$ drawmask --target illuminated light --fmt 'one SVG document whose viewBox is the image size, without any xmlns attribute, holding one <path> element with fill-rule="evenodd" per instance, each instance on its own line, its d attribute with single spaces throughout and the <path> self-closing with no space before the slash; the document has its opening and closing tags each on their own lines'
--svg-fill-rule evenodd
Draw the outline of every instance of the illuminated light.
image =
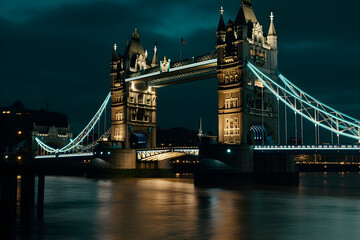
<svg viewBox="0 0 360 240">
<path fill-rule="evenodd" d="M 10 114 L 10 111 L 5 112 L 8 114 Z"/>
<path fill-rule="evenodd" d="M 180 177 L 180 173 L 176 173 L 176 175 L 175 173 L 176 177 Z"/>
<path fill-rule="evenodd" d="M 20 180 L 21 179 L 21 175 L 17 175 L 17 179 Z"/>
<path fill-rule="evenodd" d="M 231 153 L 231 149 L 227 149 L 227 153 Z"/>
<path fill-rule="evenodd" d="M 20 156 L 18 156 L 17 159 L 20 160 L 23 158 Z"/>
<path fill-rule="evenodd" d="M 8 155 L 5 155 L 5 159 L 8 159 Z"/>
<path fill-rule="evenodd" d="M 326 164 L 324 167 L 325 168 L 327 168 Z"/>
<path fill-rule="evenodd" d="M 336 110 L 325 104 L 324 104 L 311 96 L 303 91 L 295 85 L 289 80 L 281 74 L 279 72 L 278 76 L 292 91 L 296 95 L 298 94 L 293 90 L 294 88 L 300 92 L 301 94 L 322 105 L 334 112 L 350 119 L 358 123 L 360 121 L 347 115 Z M 267 75 L 266 78 L 268 78 Z M 332 116 L 334 116 L 333 114 Z M 340 118 L 339 120 L 341 120 Z M 342 120 L 344 120 L 343 118 Z"/>
<path fill-rule="evenodd" d="M 6 111 L 1 112 L 4 114 L 6 114 Z"/>
<path fill-rule="evenodd" d="M 21 135 L 22 133 L 22 131 L 18 131 L 18 135 Z"/>
<path fill-rule="evenodd" d="M 299 101 L 306 106 L 308 106 L 317 111 L 325 114 L 330 117 L 339 121 L 344 124 L 348 124 L 357 128 L 359 128 L 360 126 L 358 123 L 360 121 L 341 113 L 318 101 L 305 93 L 294 85 L 288 80 L 279 73 L 278 76 L 289 88 L 293 92 L 290 92 L 286 89 L 278 84 L 273 80 L 262 72 L 249 62 L 247 62 L 247 66 L 254 74 L 254 75 L 260 79 L 268 90 L 276 96 L 280 98 L 283 103 L 292 109 L 294 109 L 293 106 L 284 99 L 273 89 L 273 85 L 291 97 Z M 336 113 L 336 115 L 330 113 L 325 110 L 313 105 L 313 104 L 306 99 L 306 101 L 299 96 L 303 96 L 310 98 L 315 102 L 323 107 L 330 109 Z M 356 135 L 352 132 L 348 133 L 340 132 L 341 135 L 358 140 L 360 140 L 360 138 L 357 133 Z M 301 112 L 298 113 L 311 122 L 315 123 L 313 118 Z M 321 127 L 334 132 L 332 128 L 323 124 L 324 123 L 317 123 Z M 343 116 L 356 122 L 356 123 L 347 120 L 342 118 Z M 259 75 L 260 74 L 269 81 L 269 84 Z M 300 95 L 299 94 L 293 89 L 297 89 L 300 93 Z M 342 124 L 340 127 L 346 129 Z M 339 114 L 340 116 L 336 116 Z M 331 121 L 335 122 L 334 120 Z"/>
<path fill-rule="evenodd" d="M 108 152 L 108 155 L 110 155 L 110 152 Z"/>
<path fill-rule="evenodd" d="M 100 152 L 100 155 L 104 154 L 102 153 L 104 152 Z"/>
<path fill-rule="evenodd" d="M 215 63 L 217 63 L 217 59 L 216 58 L 214 59 L 208 60 L 196 63 L 190 64 L 183 66 L 178 67 L 170 69 L 169 72 L 179 71 L 179 70 L 191 68 L 200 66 Z M 142 75 L 139 76 L 126 79 L 125 78 L 125 82 L 128 82 L 136 80 L 143 78 L 149 77 L 157 75 L 161 74 L 160 73 L 160 71 L 156 72 Z M 169 60 L 170 62 L 170 59 Z"/>
<path fill-rule="evenodd" d="M 109 93 L 106 98 L 97 112 L 88 124 L 76 138 L 68 144 L 59 150 L 61 153 L 70 151 L 80 144 L 84 139 L 84 138 L 88 136 L 91 131 L 99 120 L 106 107 L 107 103 L 108 103 L 111 96 L 111 93 Z M 46 152 L 53 153 L 57 151 L 53 148 L 45 144 L 40 140 L 37 138 L 35 138 L 36 141 Z"/>
</svg>

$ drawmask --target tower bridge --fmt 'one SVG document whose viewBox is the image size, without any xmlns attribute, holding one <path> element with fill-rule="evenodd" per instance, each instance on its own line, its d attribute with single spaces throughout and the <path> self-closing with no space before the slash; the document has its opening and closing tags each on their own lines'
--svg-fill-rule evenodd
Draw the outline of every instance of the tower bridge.
<svg viewBox="0 0 360 240">
<path fill-rule="evenodd" d="M 224 10 L 221 6 L 216 36 L 216 48 L 214 52 L 201 56 L 174 62 L 164 56 L 160 62 L 157 53 L 157 46 L 154 46 L 153 56 L 150 61 L 148 52 L 143 49 L 137 29 L 133 33 L 130 41 L 125 48 L 124 54 L 120 54 L 115 43 L 112 59 L 110 76 L 111 82 L 110 94 L 89 124 L 79 136 L 59 150 L 65 152 L 75 149 L 93 128 L 103 112 L 107 103 L 111 102 L 111 123 L 110 138 L 102 142 L 102 148 L 110 150 L 117 161 L 130 161 L 150 159 L 152 150 L 135 151 L 135 149 L 147 149 L 156 147 L 157 100 L 158 96 L 157 89 L 166 86 L 215 77 L 218 79 L 218 131 L 217 144 L 200 145 L 199 150 L 200 165 L 204 175 L 198 174 L 208 180 L 214 177 L 212 173 L 215 168 L 223 169 L 222 176 L 238 174 L 252 174 L 283 177 L 291 180 L 297 173 L 293 161 L 289 158 L 294 151 L 339 151 L 343 149 L 358 151 L 358 147 L 340 147 L 340 135 L 360 142 L 360 121 L 328 106 L 303 91 L 278 71 L 278 48 L 277 33 L 275 29 L 274 14 L 270 13 L 269 27 L 267 32 L 257 19 L 250 0 L 243 0 L 234 21 L 230 20 L 225 24 L 223 16 Z M 302 145 L 297 147 L 281 146 L 281 128 L 285 128 L 285 145 L 288 138 L 288 120 L 290 114 L 294 120 L 295 145 Z M 314 125 L 315 141 L 310 147 L 304 146 L 303 125 L 304 120 Z M 337 145 L 332 143 L 333 148 L 320 145 L 320 127 L 337 136 Z M 272 167 L 268 169 L 266 157 L 254 158 L 254 152 L 268 153 L 272 155 L 271 159 Z M 58 149 L 53 149 L 38 141 L 39 145 L 48 152 L 55 153 Z M 135 167 L 135 163 L 130 162 L 120 166 Z M 280 113 L 280 104 L 283 104 L 285 113 Z M 284 127 L 281 123 L 280 116 L 285 116 Z M 273 157 L 275 152 L 279 154 L 277 159 Z M 153 155 L 158 155 L 154 149 Z"/>
</svg>

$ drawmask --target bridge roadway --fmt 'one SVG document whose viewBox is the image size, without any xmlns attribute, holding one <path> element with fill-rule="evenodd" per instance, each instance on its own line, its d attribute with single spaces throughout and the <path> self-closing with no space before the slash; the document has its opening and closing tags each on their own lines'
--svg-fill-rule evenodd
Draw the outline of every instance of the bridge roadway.
<svg viewBox="0 0 360 240">
<path fill-rule="evenodd" d="M 280 152 L 284 153 L 295 154 L 297 153 L 302 154 L 329 153 L 347 153 L 349 154 L 360 153 L 360 145 L 257 145 L 253 147 L 255 152 L 272 153 Z M 137 149 L 137 160 L 144 161 L 159 161 L 178 157 L 188 155 L 199 156 L 199 148 L 178 148 L 174 147 L 172 148 L 165 148 L 143 149 Z M 88 157 L 106 155 L 110 155 L 110 152 L 102 152 L 96 153 L 90 152 L 88 153 L 77 153 L 54 155 L 50 155 L 36 156 L 35 159 L 69 158 Z"/>
</svg>

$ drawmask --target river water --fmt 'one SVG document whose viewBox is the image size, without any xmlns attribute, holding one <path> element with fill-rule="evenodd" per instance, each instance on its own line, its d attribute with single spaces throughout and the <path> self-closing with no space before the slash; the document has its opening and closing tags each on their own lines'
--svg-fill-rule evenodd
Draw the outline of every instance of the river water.
<svg viewBox="0 0 360 240">
<path fill-rule="evenodd" d="M 360 239 L 360 173 L 301 173 L 299 187 L 289 187 L 250 186 L 235 188 L 200 188 L 194 187 L 192 180 L 180 179 L 128 179 L 100 180 L 72 177 L 46 177 L 44 219 L 43 223 L 34 222 L 29 233 L 19 235 L 18 239 L 87 239 L 121 240 L 134 239 L 223 239 L 227 240 L 238 239 L 274 239 L 278 240 L 285 239 L 297 240 L 314 239 Z"/>
</svg>

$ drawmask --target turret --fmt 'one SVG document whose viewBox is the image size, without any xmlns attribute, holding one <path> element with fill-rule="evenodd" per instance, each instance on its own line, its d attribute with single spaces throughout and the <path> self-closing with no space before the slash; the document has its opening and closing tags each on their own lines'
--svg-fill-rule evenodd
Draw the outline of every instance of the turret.
<svg viewBox="0 0 360 240">
<path fill-rule="evenodd" d="M 226 29 L 225 24 L 223 18 L 223 11 L 224 13 L 223 7 L 221 7 L 220 12 L 220 17 L 218 26 L 217 31 L 217 44 L 220 45 L 224 44 L 225 43 L 226 33 Z"/>
<path fill-rule="evenodd" d="M 113 47 L 113 54 L 111 62 L 111 71 L 110 75 L 111 79 L 111 87 L 114 87 L 115 85 L 116 80 L 117 76 L 117 72 L 118 60 L 116 50 L 117 52 L 117 47 L 116 42 Z"/>
<path fill-rule="evenodd" d="M 151 67 L 155 67 L 159 65 L 158 61 L 157 52 L 157 46 L 155 45 L 157 45 L 155 42 L 154 49 L 154 53 L 153 58 L 151 63 Z"/>
<path fill-rule="evenodd" d="M 270 19 L 270 25 L 267 40 L 268 44 L 270 45 L 272 49 L 277 50 L 277 37 L 275 28 L 274 23 L 274 16 L 273 12 L 271 12 Z"/>
</svg>

